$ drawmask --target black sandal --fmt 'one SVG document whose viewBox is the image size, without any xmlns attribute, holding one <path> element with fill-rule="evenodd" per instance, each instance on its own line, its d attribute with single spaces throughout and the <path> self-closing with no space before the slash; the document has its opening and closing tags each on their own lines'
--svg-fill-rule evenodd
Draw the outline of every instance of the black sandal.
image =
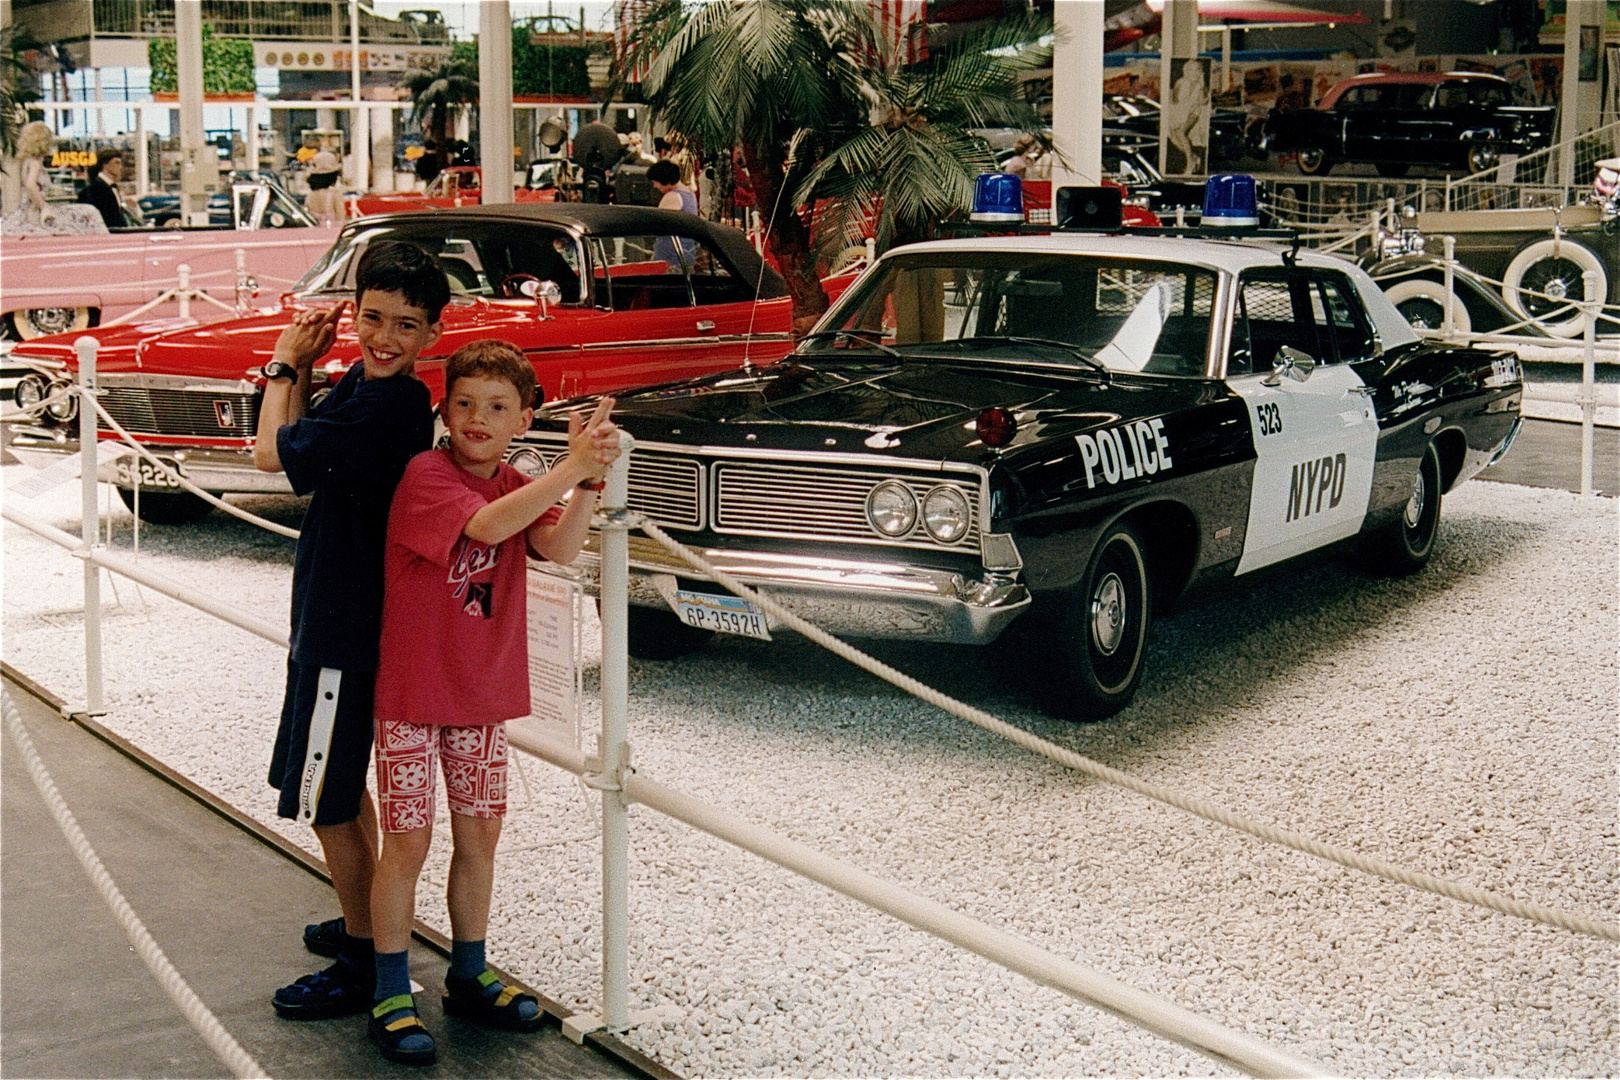
<svg viewBox="0 0 1620 1080">
<path fill-rule="evenodd" d="M 473 1021 L 489 1027 L 520 1032 L 536 1032 L 545 1022 L 546 1017 L 534 995 L 519 992 L 516 988 L 502 985 L 492 971 L 487 968 L 477 978 L 458 978 L 447 975 L 445 981 L 447 992 L 443 998 L 443 1008 L 446 1015 Z M 525 1016 L 524 1002 L 532 1006 L 533 1012 Z"/>
<path fill-rule="evenodd" d="M 436 1042 L 416 1013 L 414 998 L 410 993 L 387 998 L 372 1007 L 367 1033 L 378 1043 L 380 1054 L 387 1060 L 404 1065 L 419 1066 L 433 1065 L 436 1060 Z"/>
</svg>

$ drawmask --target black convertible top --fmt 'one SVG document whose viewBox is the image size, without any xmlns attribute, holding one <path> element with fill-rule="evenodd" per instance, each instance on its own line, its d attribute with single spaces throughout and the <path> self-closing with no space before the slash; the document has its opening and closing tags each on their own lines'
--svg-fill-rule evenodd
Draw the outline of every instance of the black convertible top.
<svg viewBox="0 0 1620 1080">
<path fill-rule="evenodd" d="M 416 210 L 397 214 L 380 215 L 369 220 L 423 216 L 498 219 L 547 225 L 565 229 L 581 236 L 615 236 L 649 234 L 684 236 L 702 240 L 720 252 L 747 284 L 758 287 L 761 300 L 788 295 L 786 284 L 779 274 L 762 259 L 742 231 L 712 222 L 693 214 L 648 207 L 558 202 L 493 204 L 449 209 Z"/>
</svg>

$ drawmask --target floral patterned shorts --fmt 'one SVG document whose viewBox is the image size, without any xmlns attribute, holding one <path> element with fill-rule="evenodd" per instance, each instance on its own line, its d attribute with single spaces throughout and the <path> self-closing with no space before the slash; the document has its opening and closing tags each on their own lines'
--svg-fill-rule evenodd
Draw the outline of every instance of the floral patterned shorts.
<svg viewBox="0 0 1620 1080">
<path fill-rule="evenodd" d="M 430 826 L 434 820 L 436 764 L 442 767 L 451 812 L 479 818 L 505 817 L 508 767 L 508 742 L 504 723 L 476 726 L 419 725 L 400 721 L 376 721 L 376 764 L 381 829 L 393 833 L 412 831 Z"/>
</svg>

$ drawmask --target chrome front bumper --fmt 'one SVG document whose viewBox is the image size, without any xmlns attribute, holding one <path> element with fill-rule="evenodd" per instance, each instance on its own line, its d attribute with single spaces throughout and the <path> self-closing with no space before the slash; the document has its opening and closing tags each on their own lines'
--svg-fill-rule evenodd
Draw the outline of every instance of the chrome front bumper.
<svg viewBox="0 0 1620 1080">
<path fill-rule="evenodd" d="M 697 554 L 724 572 L 769 596 L 788 610 L 834 634 L 853 637 L 987 645 L 1029 605 L 1030 596 L 1022 584 L 990 574 L 976 581 L 957 573 L 921 568 L 896 562 L 836 559 L 720 548 L 696 549 Z M 642 606 L 666 609 L 677 578 L 705 581 L 709 578 L 646 537 L 630 536 L 630 603 Z M 600 575 L 599 534 L 593 533 L 575 564 L 583 573 L 587 593 L 597 595 Z"/>
<path fill-rule="evenodd" d="M 218 493 L 293 494 L 284 472 L 269 473 L 260 471 L 253 464 L 251 453 L 246 451 L 147 446 L 152 454 L 175 461 L 182 476 L 203 489 Z M 11 424 L 9 449 L 22 463 L 41 468 L 79 451 L 78 439 L 65 428 L 46 428 Z M 117 478 L 112 461 L 103 461 L 98 468 L 98 480 L 116 484 Z M 130 455 L 135 451 L 122 443 Z"/>
</svg>

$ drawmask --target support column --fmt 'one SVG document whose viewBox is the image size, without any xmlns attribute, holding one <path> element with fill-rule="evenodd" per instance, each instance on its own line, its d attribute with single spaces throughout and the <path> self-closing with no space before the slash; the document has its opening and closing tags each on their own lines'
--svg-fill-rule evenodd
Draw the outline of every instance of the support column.
<svg viewBox="0 0 1620 1080">
<path fill-rule="evenodd" d="M 257 106 L 249 104 L 244 108 L 245 128 L 244 137 L 248 171 L 256 173 L 259 169 L 260 150 Z"/>
<path fill-rule="evenodd" d="M 362 62 L 358 0 L 350 0 L 349 5 L 351 51 L 351 99 L 355 104 L 350 119 L 351 161 L 350 182 L 353 187 L 363 192 L 370 190 L 371 169 L 370 158 L 370 110 L 362 104 Z"/>
<path fill-rule="evenodd" d="M 1053 111 L 1053 133 L 1056 160 L 1051 171 L 1053 188 L 1067 184 L 1094 186 L 1101 182 L 1104 7 L 1102 0 L 1059 0 L 1054 4 Z"/>
<path fill-rule="evenodd" d="M 1210 94 L 1209 63 L 1198 57 L 1199 45 L 1197 0 L 1165 0 L 1162 19 L 1160 74 L 1161 100 L 1159 147 L 1161 172 L 1166 176 L 1201 176 L 1207 171 Z"/>
<path fill-rule="evenodd" d="M 508 0 L 485 0 L 479 5 L 480 157 L 482 168 L 482 203 L 513 203 L 514 155 L 513 151 L 511 15 Z"/>
<path fill-rule="evenodd" d="M 374 192 L 393 192 L 396 188 L 394 169 L 394 109 L 377 105 L 369 109 L 372 159 L 369 189 Z"/>
<path fill-rule="evenodd" d="M 181 177 L 182 214 L 189 225 L 206 226 L 208 222 L 207 201 L 209 192 L 217 186 L 217 159 L 212 147 L 205 144 L 202 113 L 204 92 L 203 77 L 201 0 L 176 0 L 175 9 L 178 91 L 180 109 Z"/>
<path fill-rule="evenodd" d="M 106 134 L 105 115 L 105 109 L 101 106 L 104 101 L 102 71 L 97 67 L 93 69 L 94 75 L 94 100 L 97 104 L 96 112 L 95 131 L 96 135 L 101 136 Z"/>
<path fill-rule="evenodd" d="M 148 140 L 147 117 L 145 106 L 137 105 L 134 110 L 136 118 L 136 197 L 147 195 L 151 191 L 150 174 L 150 158 Z"/>
</svg>

